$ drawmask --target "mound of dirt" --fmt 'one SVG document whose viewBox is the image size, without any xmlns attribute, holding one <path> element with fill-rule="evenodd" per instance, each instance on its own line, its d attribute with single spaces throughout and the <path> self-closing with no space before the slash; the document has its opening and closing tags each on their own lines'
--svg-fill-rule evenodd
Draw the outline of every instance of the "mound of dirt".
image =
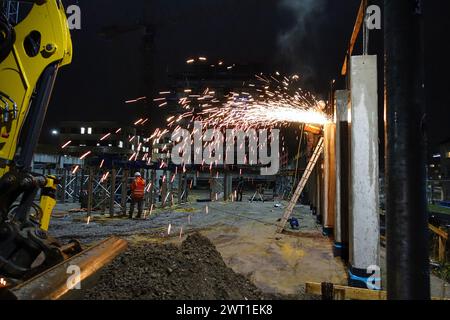
<svg viewBox="0 0 450 320">
<path fill-rule="evenodd" d="M 188 237 L 180 247 L 173 245 L 158 245 L 152 244 L 131 246 L 129 250 L 115 260 L 100 273 L 99 279 L 94 287 L 85 292 L 84 299 L 95 300 L 122 300 L 126 299 L 139 300 L 182 299 L 189 300 L 256 300 L 264 298 L 262 292 L 245 277 L 237 274 L 225 264 L 220 254 L 210 240 L 197 233 Z"/>
</svg>

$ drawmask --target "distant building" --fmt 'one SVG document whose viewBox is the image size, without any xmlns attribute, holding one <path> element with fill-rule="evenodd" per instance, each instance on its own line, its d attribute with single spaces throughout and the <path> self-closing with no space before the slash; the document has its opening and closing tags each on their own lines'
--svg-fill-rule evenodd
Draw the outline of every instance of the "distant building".
<svg viewBox="0 0 450 320">
<path fill-rule="evenodd" d="M 78 166 L 82 166 L 85 162 L 77 157 L 66 155 L 61 155 L 59 146 L 49 145 L 39 145 L 36 150 L 33 157 L 32 166 L 32 172 L 41 174 L 46 175 L 57 175 L 60 169 L 71 169 L 78 165 Z"/>
<path fill-rule="evenodd" d="M 441 173 L 440 178 L 443 191 L 444 202 L 445 201 L 450 201 L 450 140 L 447 140 L 440 145 L 440 171 Z"/>
<path fill-rule="evenodd" d="M 87 152 L 91 151 L 93 156 L 98 156 L 105 155 L 125 158 L 129 158 L 137 152 L 142 155 L 151 153 L 151 146 L 142 136 L 138 135 L 136 129 L 132 127 L 123 127 L 115 122 L 84 122 L 74 121 L 72 122 L 64 122 L 60 124 L 59 134 L 60 146 L 65 146 L 62 152 L 68 155 L 81 156 Z"/>
</svg>

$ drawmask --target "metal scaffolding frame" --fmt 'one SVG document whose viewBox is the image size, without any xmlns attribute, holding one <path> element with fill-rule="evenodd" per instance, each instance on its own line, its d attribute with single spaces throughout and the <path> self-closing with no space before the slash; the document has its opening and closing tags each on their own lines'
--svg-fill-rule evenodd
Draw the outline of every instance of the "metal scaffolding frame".
<svg viewBox="0 0 450 320">
<path fill-rule="evenodd" d="M 19 16 L 20 2 L 18 1 L 3 1 L 3 6 L 5 13 L 7 17 L 10 22 L 11 23 L 15 25 L 19 22 Z"/>
<path fill-rule="evenodd" d="M 109 212 L 110 215 L 121 213 L 126 214 L 127 203 L 131 200 L 128 190 L 129 184 L 131 180 L 129 169 L 124 168 L 112 169 L 103 169 L 96 167 L 86 167 L 75 171 L 67 169 L 61 169 L 56 173 L 60 180 L 58 185 L 57 200 L 64 203 L 69 202 L 80 202 L 82 209 L 87 209 L 88 215 L 93 211 L 99 211 L 103 214 Z M 179 179 L 167 179 L 164 181 L 165 189 L 163 193 L 156 185 L 156 170 L 147 169 L 140 172 L 146 181 L 145 189 L 146 193 L 144 208 L 149 210 L 159 202 L 162 208 L 175 205 L 173 199 L 181 191 L 181 200 L 178 201 L 179 204 L 185 203 L 184 199 L 186 183 L 181 184 L 181 188 L 174 188 L 174 184 L 175 180 L 180 184 Z M 162 197 L 161 201 L 157 201 L 157 193 L 162 192 Z"/>
</svg>

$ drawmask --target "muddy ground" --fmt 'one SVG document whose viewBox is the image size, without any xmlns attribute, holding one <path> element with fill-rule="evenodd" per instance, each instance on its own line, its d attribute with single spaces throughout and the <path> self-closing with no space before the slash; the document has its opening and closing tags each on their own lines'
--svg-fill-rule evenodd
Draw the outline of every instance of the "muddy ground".
<svg viewBox="0 0 450 320">
<path fill-rule="evenodd" d="M 128 251 L 123 254 L 101 272 L 100 277 L 95 286 L 85 293 L 84 299 L 103 300 L 121 300 L 125 299 L 140 300 L 176 299 L 189 300 L 254 300 L 284 298 L 264 294 L 244 276 L 236 273 L 225 264 L 221 256 L 209 239 L 196 233 L 191 235 L 179 246 L 171 244 L 136 244 L 131 246 Z M 288 297 L 299 299 L 303 297 Z"/>
</svg>

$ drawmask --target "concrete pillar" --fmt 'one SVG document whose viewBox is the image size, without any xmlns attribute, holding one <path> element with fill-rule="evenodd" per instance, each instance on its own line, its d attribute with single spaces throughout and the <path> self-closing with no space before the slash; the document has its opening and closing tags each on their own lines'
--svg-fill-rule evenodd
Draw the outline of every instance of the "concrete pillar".
<svg viewBox="0 0 450 320">
<path fill-rule="evenodd" d="M 377 56 L 355 56 L 351 58 L 351 129 L 350 148 L 351 152 L 350 197 L 350 257 L 349 284 L 353 286 L 367 288 L 366 281 L 372 274 L 368 268 L 374 266 L 379 266 L 379 242 L 380 238 L 379 221 L 379 152 L 378 119 L 377 74 Z"/>
<path fill-rule="evenodd" d="M 336 143 L 335 147 L 336 153 L 336 199 L 335 240 L 334 250 L 335 256 L 340 256 L 344 261 L 348 261 L 348 217 L 349 213 L 348 206 L 348 190 L 349 186 L 348 182 L 349 174 L 349 150 L 348 145 L 349 143 L 348 126 L 349 104 L 350 92 L 347 90 L 343 90 L 335 92 L 336 107 Z"/>
<path fill-rule="evenodd" d="M 323 234 L 330 237 L 333 233 L 335 222 L 336 176 L 335 149 L 335 135 L 336 127 L 334 123 L 329 123 L 324 126 L 324 208 L 323 213 L 324 221 Z"/>
</svg>

